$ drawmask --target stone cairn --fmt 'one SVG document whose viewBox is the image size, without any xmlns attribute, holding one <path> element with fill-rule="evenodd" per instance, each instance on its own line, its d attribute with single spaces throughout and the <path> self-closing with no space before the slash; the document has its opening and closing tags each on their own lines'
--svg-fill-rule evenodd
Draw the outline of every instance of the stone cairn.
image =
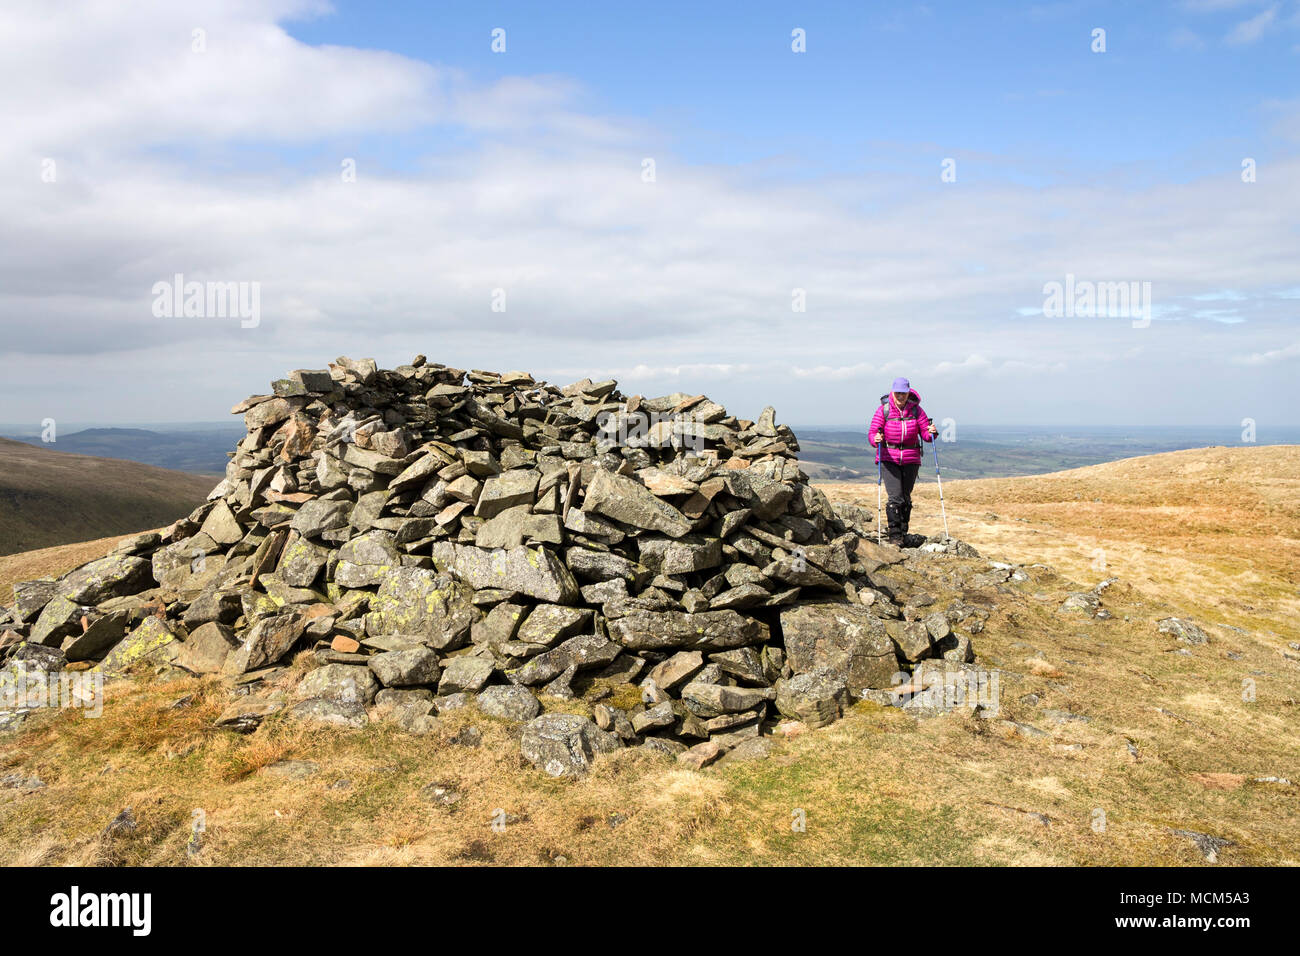
<svg viewBox="0 0 1300 956">
<path fill-rule="evenodd" d="M 164 673 L 227 674 L 237 691 L 220 724 L 249 732 L 272 712 L 348 727 L 385 718 L 416 734 L 434 730 L 439 713 L 469 705 L 523 725 L 522 753 L 549 774 L 581 775 L 596 754 L 631 744 L 655 748 L 697 767 L 754 740 L 783 716 L 814 727 L 834 721 L 855 699 L 883 695 L 925 659 L 973 660 L 969 638 L 951 631 L 950 615 L 920 611 L 873 574 L 904 558 L 862 528 L 872 514 L 848 506 L 837 511 L 799 468 L 795 435 L 766 407 L 756 422 L 738 419 L 702 395 L 623 396 L 613 380 L 554 387 L 523 373 L 464 372 L 418 358 L 391 371 L 342 356 L 326 370 L 299 370 L 233 407 L 248 429 L 209 500 L 161 533 L 144 533 L 66 576 L 16 584 L 14 606 L 0 612 L 8 673 L 90 668 L 113 678 L 141 665 Z M 314 650 L 317 666 L 287 692 L 273 680 L 301 650 Z M 591 716 L 543 711 L 538 697 L 580 699 Z M 926 545 L 930 551 L 955 550 L 955 541 Z"/>
</svg>

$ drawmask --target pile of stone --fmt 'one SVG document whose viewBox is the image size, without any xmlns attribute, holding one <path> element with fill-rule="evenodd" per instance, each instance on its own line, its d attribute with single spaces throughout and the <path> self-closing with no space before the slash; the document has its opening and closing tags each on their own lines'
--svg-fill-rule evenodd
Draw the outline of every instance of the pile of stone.
<svg viewBox="0 0 1300 956">
<path fill-rule="evenodd" d="M 343 356 L 324 370 L 299 370 L 233 407 L 247 427 L 222 480 L 198 509 L 162 532 L 142 534 L 66 576 L 16 584 L 14 605 L 0 613 L 9 670 L 79 668 L 116 676 L 138 667 L 230 676 L 239 694 L 221 721 L 245 732 L 281 708 L 303 719 L 353 726 L 387 718 L 416 733 L 433 730 L 440 712 L 468 705 L 521 722 L 524 755 L 552 774 L 581 773 L 596 753 L 627 745 L 650 746 L 699 766 L 763 733 L 782 717 L 817 726 L 834 720 L 853 700 L 886 690 L 926 658 L 972 661 L 969 637 L 952 631 L 963 613 L 931 613 L 887 582 L 901 551 L 876 545 L 869 512 L 834 508 L 798 467 L 796 438 L 767 407 L 755 421 L 739 419 L 702 395 L 624 396 L 611 380 L 554 387 L 523 373 L 464 372 L 418 358 L 391 371 Z M 288 692 L 269 689 L 293 656 L 310 649 L 318 666 Z M 542 711 L 544 700 L 581 698 L 591 716 Z"/>
</svg>

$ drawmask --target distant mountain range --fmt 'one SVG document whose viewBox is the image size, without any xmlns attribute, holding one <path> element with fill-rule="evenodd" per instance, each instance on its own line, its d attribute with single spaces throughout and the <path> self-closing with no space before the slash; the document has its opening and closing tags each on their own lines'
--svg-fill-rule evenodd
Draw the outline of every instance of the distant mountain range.
<svg viewBox="0 0 1300 956">
<path fill-rule="evenodd" d="M 1300 444 L 1300 428 L 1272 428 L 1262 432 L 1255 442 L 1243 442 L 1240 429 L 1148 426 L 1106 426 L 1062 428 L 1019 426 L 969 426 L 958 429 L 957 440 L 939 444 L 938 457 L 944 478 L 990 478 L 1045 474 L 1140 456 L 1205 447 L 1241 447 Z M 861 429 L 804 427 L 794 428 L 800 444 L 800 462 L 807 474 L 816 481 L 877 481 L 874 453 L 867 443 L 865 422 Z M 934 481 L 935 450 L 927 444 L 919 481 Z"/>
<path fill-rule="evenodd" d="M 958 441 L 941 444 L 938 455 L 946 478 L 980 478 L 1040 474 L 1143 455 L 1201 447 L 1245 445 L 1240 429 L 1228 427 L 1102 426 L 1080 427 L 998 426 L 969 425 L 958 429 Z M 0 425 L 0 435 L 55 451 L 132 461 L 173 470 L 213 476 L 223 476 L 230 452 L 246 432 L 240 423 L 183 423 L 159 428 L 123 427 L 89 427 L 58 435 L 56 443 L 46 444 L 32 430 Z M 800 460 L 813 480 L 875 480 L 875 468 L 864 424 L 860 428 L 800 426 L 794 428 L 801 444 Z M 1300 444 L 1300 428 L 1263 428 L 1255 444 Z M 927 446 L 921 480 L 933 480 L 933 451 Z"/>
<path fill-rule="evenodd" d="M 12 433 L 4 436 L 11 439 L 43 447 L 51 451 L 120 459 L 175 470 L 215 476 L 224 475 L 229 455 L 246 432 L 241 424 L 188 429 L 149 430 L 141 428 L 97 427 L 56 435 L 56 442 L 46 444 L 39 435 Z"/>
</svg>

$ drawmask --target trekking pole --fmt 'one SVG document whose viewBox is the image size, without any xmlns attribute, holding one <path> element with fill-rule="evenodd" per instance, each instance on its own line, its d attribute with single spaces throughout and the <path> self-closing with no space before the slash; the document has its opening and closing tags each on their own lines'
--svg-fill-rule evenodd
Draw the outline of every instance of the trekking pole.
<svg viewBox="0 0 1300 956">
<path fill-rule="evenodd" d="M 944 535 L 945 541 L 950 540 L 946 518 L 946 508 L 944 502 L 941 477 L 939 467 L 938 443 L 937 440 L 934 444 L 936 467 L 936 478 L 938 483 L 938 487 L 941 507 L 941 511 L 943 518 Z"/>
<path fill-rule="evenodd" d="M 877 544 L 881 545 L 881 496 L 882 478 L 881 463 L 878 450 L 877 452 L 878 478 L 877 515 Z"/>
</svg>

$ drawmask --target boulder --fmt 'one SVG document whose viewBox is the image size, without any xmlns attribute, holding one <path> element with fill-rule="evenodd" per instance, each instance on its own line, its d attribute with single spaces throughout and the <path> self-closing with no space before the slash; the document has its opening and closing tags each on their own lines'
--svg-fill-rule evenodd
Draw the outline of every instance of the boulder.
<svg viewBox="0 0 1300 956">
<path fill-rule="evenodd" d="M 851 701 L 851 696 L 843 675 L 832 671 L 812 671 L 777 681 L 775 703 L 780 713 L 813 728 L 827 725 L 839 717 L 842 711 Z"/>
<path fill-rule="evenodd" d="M 433 563 L 474 589 L 494 588 L 520 593 L 541 601 L 558 604 L 572 604 L 578 599 L 578 588 L 572 575 L 562 562 L 544 547 L 530 548 L 522 546 L 508 550 L 488 551 L 472 546 L 438 541 L 433 546 Z"/>
<path fill-rule="evenodd" d="M 379 683 L 369 668 L 365 666 L 331 663 L 319 667 L 307 673 L 293 690 L 292 696 L 297 702 L 315 698 L 348 704 L 355 703 L 363 708 L 373 701 L 379 689 Z"/>
<path fill-rule="evenodd" d="M 122 610 L 95 617 L 80 635 L 75 632 L 64 639 L 61 647 L 68 661 L 73 662 L 99 660 L 116 644 L 124 637 L 131 622 L 131 612 Z"/>
<path fill-rule="evenodd" d="M 421 645 L 412 648 L 382 652 L 370 658 L 367 664 L 384 687 L 404 687 L 436 684 L 441 672 L 438 655 L 432 648 Z"/>
<path fill-rule="evenodd" d="M 36 618 L 44 607 L 51 601 L 57 592 L 57 581 L 47 578 L 20 582 L 13 585 L 13 590 L 15 601 L 14 605 L 19 621 L 30 622 Z"/>
<path fill-rule="evenodd" d="M 1209 639 L 1204 630 L 1194 623 L 1186 620 L 1174 617 L 1160 619 L 1157 624 L 1158 633 L 1169 635 L 1182 642 L 1194 645 L 1202 645 L 1207 643 Z"/>
<path fill-rule="evenodd" d="M 30 643 L 59 647 L 67 637 L 81 632 L 80 620 L 86 614 L 88 609 L 62 595 L 56 595 L 45 606 L 32 626 L 28 638 Z"/>
<path fill-rule="evenodd" d="M 450 659 L 443 668 L 438 686 L 439 695 L 449 695 L 461 692 L 476 692 L 482 689 L 490 679 L 495 669 L 495 663 L 491 658 L 478 656 L 462 655 Z"/>
<path fill-rule="evenodd" d="M 531 506 L 534 501 L 540 477 L 533 469 L 514 469 L 489 478 L 485 481 L 474 510 L 476 516 L 490 519 L 507 509 L 522 505 Z"/>
<path fill-rule="evenodd" d="M 677 755 L 676 759 L 678 764 L 692 770 L 700 770 L 719 759 L 723 752 L 721 746 L 715 741 L 709 740 L 695 745 Z"/>
<path fill-rule="evenodd" d="M 720 538 L 712 537 L 687 536 L 679 539 L 655 536 L 637 538 L 641 563 L 652 570 L 665 574 L 682 574 L 718 567 L 722 562 L 722 542 Z"/>
<path fill-rule="evenodd" d="M 895 643 L 899 655 L 905 660 L 913 663 L 931 656 L 933 652 L 932 632 L 924 622 L 890 620 L 885 623 L 886 630 Z"/>
<path fill-rule="evenodd" d="M 262 618 L 255 622 L 242 638 L 237 646 L 227 657 L 223 670 L 226 674 L 237 675 L 276 663 L 288 653 L 303 634 L 306 622 L 300 615 L 290 612 Z"/>
<path fill-rule="evenodd" d="M 477 613 L 472 602 L 472 592 L 450 577 L 422 568 L 401 567 L 392 569 L 383 579 L 375 596 L 369 601 L 370 611 L 366 618 L 367 633 L 410 635 L 436 649 L 449 650 L 464 644 Z"/>
<path fill-rule="evenodd" d="M 843 678 L 850 694 L 857 697 L 863 689 L 891 687 L 900 669 L 894 643 L 882 621 L 861 605 L 830 603 L 806 603 L 787 608 L 781 611 L 781 622 L 788 662 L 796 674 L 823 671 L 831 672 Z"/>
<path fill-rule="evenodd" d="M 580 777 L 588 773 L 597 755 L 611 753 L 622 747 L 618 737 L 611 733 L 601 730 L 589 719 L 578 715 L 555 713 L 534 718 L 525 725 L 520 744 L 522 755 L 531 763 L 552 777 Z"/>
<path fill-rule="evenodd" d="M 592 634 L 574 637 L 545 652 L 534 657 L 521 667 L 507 671 L 507 675 L 514 683 L 532 686 L 545 683 L 554 679 L 570 668 L 576 671 L 607 665 L 613 661 L 623 649 L 619 645 L 599 635 Z"/>
<path fill-rule="evenodd" d="M 347 528 L 353 505 L 349 500 L 334 500 L 314 499 L 303 504 L 294 515 L 290 522 L 290 528 L 307 538 L 315 538 L 327 531 Z"/>
<path fill-rule="evenodd" d="M 746 645 L 767 643 L 770 635 L 767 625 L 756 619 L 743 616 L 731 609 L 692 614 L 672 611 L 634 611 L 608 623 L 610 637 L 628 649 L 637 650 L 657 650 L 683 648 L 702 650 L 719 650 Z"/>
<path fill-rule="evenodd" d="M 652 668 L 647 677 L 660 689 L 669 691 L 684 683 L 704 666 L 703 654 L 698 651 L 682 651 L 674 654 Z"/>
<path fill-rule="evenodd" d="M 348 541 L 339 551 L 338 562 L 334 571 L 334 579 L 339 586 L 347 588 L 366 588 L 381 585 L 393 570 L 401 566 L 401 555 L 395 542 L 395 535 L 391 532 L 380 530 L 372 530 Z"/>
<path fill-rule="evenodd" d="M 360 701 L 317 697 L 304 700 L 294 705 L 288 714 L 295 719 L 313 723 L 352 729 L 358 729 L 368 724 L 368 717 L 364 706 Z"/>
<path fill-rule="evenodd" d="M 280 578 L 290 586 L 308 588 L 314 583 L 329 560 L 330 552 L 328 548 L 305 537 L 300 536 L 284 548 L 276 571 Z"/>
<path fill-rule="evenodd" d="M 540 713 L 541 707 L 535 696 L 525 687 L 509 685 L 498 685 L 486 688 L 477 695 L 476 702 L 481 711 L 492 716 L 515 721 L 529 721 Z"/>
<path fill-rule="evenodd" d="M 55 594 L 75 603 L 84 604 L 97 604 L 113 597 L 134 594 L 151 586 L 152 569 L 150 561 L 131 555 L 110 555 L 70 572 L 58 581 Z"/>
<path fill-rule="evenodd" d="M 551 604 L 543 604 L 535 607 L 519 627 L 516 638 L 520 641 L 548 646 L 577 633 L 590 624 L 593 615 L 590 610 Z"/>
<path fill-rule="evenodd" d="M 103 660 L 91 670 L 110 676 L 121 676 L 133 668 L 154 666 L 175 661 L 180 649 L 177 634 L 170 623 L 158 617 L 147 617 L 137 628 L 111 648 Z"/>
<path fill-rule="evenodd" d="M 681 700 L 691 712 L 702 718 L 714 718 L 722 714 L 752 710 L 775 698 L 776 692 L 769 688 L 745 688 L 699 682 L 690 682 L 681 689 Z"/>
<path fill-rule="evenodd" d="M 200 626 L 188 636 L 176 659 L 176 665 L 196 674 L 221 673 L 230 654 L 239 647 L 239 641 L 231 627 L 215 622 L 210 622 Z"/>
<path fill-rule="evenodd" d="M 637 480 L 600 469 L 596 471 L 583 500 L 583 510 L 593 512 L 632 527 L 661 532 L 675 539 L 688 534 L 694 524 L 675 507 L 657 497 Z"/>
</svg>

